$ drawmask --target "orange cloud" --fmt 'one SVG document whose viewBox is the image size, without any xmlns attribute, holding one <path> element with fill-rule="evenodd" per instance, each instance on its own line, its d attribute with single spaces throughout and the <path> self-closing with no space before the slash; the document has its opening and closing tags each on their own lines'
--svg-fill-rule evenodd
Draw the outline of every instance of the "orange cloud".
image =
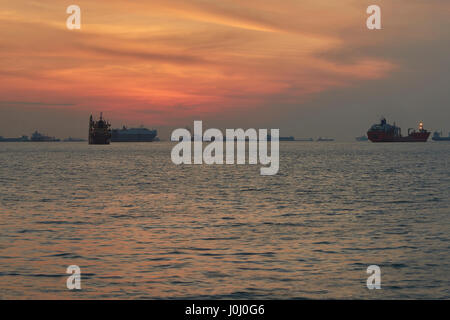
<svg viewBox="0 0 450 320">
<path fill-rule="evenodd" d="M 365 7 L 354 1 L 278 1 L 272 0 L 244 1 L 187 1 L 175 0 L 91 2 L 83 0 L 78 2 L 82 12 L 82 29 L 78 31 L 65 30 L 66 8 L 71 2 L 46 0 L 42 1 L 1 2 L 0 21 L 1 48 L 0 55 L 0 94 L 3 101 L 47 101 L 49 106 L 58 101 L 66 101 L 74 106 L 63 107 L 95 112 L 101 110 L 126 118 L 147 117 L 152 123 L 169 124 L 181 114 L 185 116 L 202 114 L 219 115 L 236 108 L 257 108 L 267 100 L 275 97 L 280 103 L 302 99 L 307 95 L 338 87 L 355 85 L 360 81 L 387 77 L 396 67 L 396 62 L 365 53 L 343 61 L 324 54 L 344 50 L 348 44 L 356 47 L 355 39 L 365 32 Z"/>
</svg>

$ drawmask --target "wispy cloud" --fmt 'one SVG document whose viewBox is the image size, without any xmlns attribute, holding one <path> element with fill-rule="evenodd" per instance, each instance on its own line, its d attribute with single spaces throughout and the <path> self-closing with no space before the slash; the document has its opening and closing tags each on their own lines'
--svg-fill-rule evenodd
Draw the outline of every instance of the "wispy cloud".
<svg viewBox="0 0 450 320">
<path fill-rule="evenodd" d="M 403 0 L 394 3 L 383 1 L 384 30 L 370 34 L 365 28 L 365 8 L 370 1 L 343 0 L 339 1 L 312 0 L 298 1 L 255 0 L 241 1 L 172 0 L 95 2 L 84 0 L 76 1 L 82 10 L 82 29 L 78 31 L 65 30 L 65 3 L 54 0 L 12 2 L 1 0 L 0 16 L 0 96 L 2 105 L 57 108 L 77 105 L 87 110 L 104 110 L 130 118 L 148 115 L 155 122 L 170 123 L 178 112 L 186 116 L 203 112 L 220 116 L 231 110 L 266 107 L 269 100 L 275 109 L 279 105 L 301 101 L 310 95 L 340 88 L 357 87 L 365 81 L 387 78 L 402 68 L 407 58 L 401 60 L 399 53 L 406 52 L 414 39 L 404 23 L 415 19 L 430 21 L 432 9 L 439 5 L 447 9 L 446 3 L 436 0 L 427 5 L 414 0 L 405 18 L 400 6 L 411 2 Z M 417 29 L 414 34 L 422 39 L 435 29 L 437 25 L 428 23 L 425 30 Z M 57 101 L 77 101 L 72 104 Z"/>
<path fill-rule="evenodd" d="M 40 106 L 44 107 L 61 106 L 74 106 L 77 104 L 71 103 L 51 103 L 47 102 L 29 101 L 1 101 L 0 99 L 0 106 L 12 106 L 16 105 L 17 106 Z"/>
</svg>

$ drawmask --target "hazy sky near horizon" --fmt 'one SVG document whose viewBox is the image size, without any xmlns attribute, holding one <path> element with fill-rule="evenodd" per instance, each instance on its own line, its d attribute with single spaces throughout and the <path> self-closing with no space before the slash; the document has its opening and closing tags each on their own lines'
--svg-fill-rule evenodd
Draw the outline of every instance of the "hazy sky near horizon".
<svg viewBox="0 0 450 320">
<path fill-rule="evenodd" d="M 281 128 L 281 135 L 352 137 L 361 134 L 382 115 L 406 128 L 424 121 L 427 128 L 450 131 L 450 0 L 399 0 L 395 1 L 359 0 L 163 0 L 59 1 L 55 0 L 19 1 L 0 0 L 0 135 L 9 136 L 28 134 L 35 129 L 57 136 L 85 136 L 89 114 L 102 112 L 115 126 L 140 124 L 158 128 L 167 135 L 169 128 L 191 125 L 193 120 L 203 120 L 208 127 L 232 127 Z M 366 25 L 366 7 L 377 3 L 382 9 L 382 30 L 367 30 Z M 81 9 L 81 30 L 66 30 L 67 6 L 77 4 Z"/>
</svg>

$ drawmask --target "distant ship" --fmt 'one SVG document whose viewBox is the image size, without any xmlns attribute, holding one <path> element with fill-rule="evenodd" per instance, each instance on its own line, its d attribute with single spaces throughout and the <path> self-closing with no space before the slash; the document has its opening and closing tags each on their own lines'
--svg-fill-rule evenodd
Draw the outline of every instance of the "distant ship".
<svg viewBox="0 0 450 320">
<path fill-rule="evenodd" d="M 332 138 L 328 138 L 320 137 L 316 140 L 320 142 L 334 141 L 334 139 Z"/>
<path fill-rule="evenodd" d="M 100 119 L 97 121 L 93 120 L 92 114 L 90 117 L 89 126 L 89 144 L 110 144 L 111 138 L 111 127 L 110 123 L 105 120 L 103 120 L 102 113 L 100 113 Z"/>
<path fill-rule="evenodd" d="M 395 125 L 389 125 L 384 117 L 379 124 L 375 124 L 368 130 L 367 134 L 370 141 L 375 142 L 426 142 L 430 134 L 431 133 L 423 128 L 423 124 L 424 123 L 420 122 L 419 127 L 417 131 L 412 128 L 408 129 L 408 136 L 401 136 L 401 129 Z"/>
<path fill-rule="evenodd" d="M 295 138 L 293 136 L 289 136 L 285 137 L 281 136 L 279 137 L 279 141 L 295 141 Z M 267 141 L 271 141 L 271 135 L 267 135 Z"/>
<path fill-rule="evenodd" d="M 295 141 L 310 142 L 314 141 L 313 138 L 298 138 L 300 139 L 296 139 Z"/>
<path fill-rule="evenodd" d="M 361 136 L 355 138 L 357 142 L 358 141 L 362 142 L 364 141 L 368 141 L 368 137 L 365 135 Z"/>
<path fill-rule="evenodd" d="M 87 140 L 80 138 L 75 138 L 69 137 L 65 139 L 62 141 L 67 142 L 82 142 Z"/>
<path fill-rule="evenodd" d="M 35 131 L 32 135 L 30 140 L 33 142 L 57 142 L 61 140 L 56 138 L 44 135 L 43 135 L 37 131 Z"/>
<path fill-rule="evenodd" d="M 442 136 L 442 132 L 438 133 L 440 132 L 434 132 L 432 139 L 434 141 L 450 141 L 450 133 L 449 131 L 448 137 L 444 137 Z"/>
<path fill-rule="evenodd" d="M 0 142 L 26 142 L 30 141 L 28 137 L 24 135 L 24 136 L 17 138 L 5 138 L 1 136 L 0 137 Z"/>
<path fill-rule="evenodd" d="M 157 135 L 157 130 L 150 130 L 146 128 L 140 127 L 142 128 L 126 128 L 124 125 L 122 129 L 113 129 L 111 139 L 112 142 L 153 142 Z"/>
</svg>

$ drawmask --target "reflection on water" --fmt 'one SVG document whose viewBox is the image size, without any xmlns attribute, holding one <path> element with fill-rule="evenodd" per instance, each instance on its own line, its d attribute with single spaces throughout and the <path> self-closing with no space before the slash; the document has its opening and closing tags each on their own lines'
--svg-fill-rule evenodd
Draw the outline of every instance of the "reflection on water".
<svg viewBox="0 0 450 320">
<path fill-rule="evenodd" d="M 449 172 L 450 144 L 299 143 L 288 142 L 280 144 L 280 170 L 277 176 L 259 176 L 259 165 L 174 166 L 170 159 L 171 143 L 115 144 L 108 146 L 90 146 L 84 143 L 2 143 L 0 147 L 0 298 L 325 298 L 450 298 L 449 249 L 450 177 Z M 82 272 L 82 291 L 69 291 L 66 287 L 66 267 L 73 264 L 79 265 Z M 366 267 L 372 264 L 380 265 L 382 272 L 382 290 L 369 291 L 366 287 Z"/>
</svg>

